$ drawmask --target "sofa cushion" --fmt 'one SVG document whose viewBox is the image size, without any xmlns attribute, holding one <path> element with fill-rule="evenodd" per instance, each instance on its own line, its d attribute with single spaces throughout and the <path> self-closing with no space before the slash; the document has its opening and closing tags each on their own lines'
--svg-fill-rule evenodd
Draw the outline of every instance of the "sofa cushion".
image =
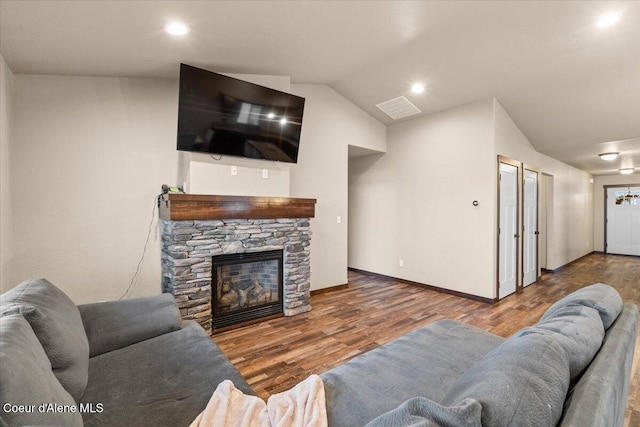
<svg viewBox="0 0 640 427">
<path fill-rule="evenodd" d="M 45 279 L 32 279 L 24 282 L 2 295 L 1 311 L 2 315 L 21 313 L 29 323 L 41 344 L 51 363 L 53 372 L 65 389 L 78 401 L 82 395 L 86 386 L 88 378 L 89 348 L 88 342 L 78 308 L 63 292 Z"/>
<path fill-rule="evenodd" d="M 479 329 L 454 320 L 441 320 L 415 330 L 389 343 L 356 357 L 349 361 L 320 375 L 324 383 L 328 420 L 331 427 L 346 427 L 361 426 L 381 415 L 397 407 L 407 400 L 417 396 L 425 397 L 436 402 L 440 401 L 450 386 L 464 373 L 492 349 L 502 343 L 504 339 Z"/>
<path fill-rule="evenodd" d="M 0 318 L 0 400 L 2 404 L 2 419 L 9 425 L 49 425 L 82 426 L 82 416 L 77 412 L 62 412 L 42 411 L 40 405 L 46 404 L 64 405 L 65 408 L 75 408 L 76 403 L 72 397 L 62 386 L 52 371 L 50 362 L 41 345 L 28 322 L 20 315 L 8 315 Z M 25 405 L 27 410 L 6 410 L 6 403 L 14 406 Z"/>
<path fill-rule="evenodd" d="M 454 407 L 446 407 L 438 404 L 424 397 L 417 397 L 408 400 L 397 408 L 378 417 L 364 427 L 482 427 L 481 420 L 481 405 L 476 401 L 472 399 L 465 399 L 458 405 Z"/>
<path fill-rule="evenodd" d="M 590 307 L 579 305 L 569 305 L 555 310 L 548 316 L 533 326 L 523 329 L 515 334 L 514 337 L 535 333 L 551 335 L 568 354 L 571 381 L 574 382 L 589 365 L 602 344 L 605 333 L 602 321 L 597 310 Z"/>
<path fill-rule="evenodd" d="M 85 426 L 169 426 L 173 427 L 188 426 L 206 406 L 212 394 L 220 382 L 229 379 L 244 393 L 254 394 L 249 385 L 220 349 L 216 346 L 201 326 L 194 322 L 186 322 L 183 329 L 165 334 L 113 351 L 90 358 L 89 373 L 89 383 L 81 403 L 103 404 L 103 412 L 83 414 Z"/>
<path fill-rule="evenodd" d="M 568 306 L 573 306 L 577 305 L 591 307 L 598 311 L 603 323 L 605 331 L 608 329 L 618 316 L 621 311 L 623 306 L 623 302 L 619 294 L 613 287 L 600 283 L 587 286 L 570 294 L 553 304 L 545 313 L 540 320 L 543 321 L 549 317 L 553 316 L 556 311 Z"/>
<path fill-rule="evenodd" d="M 461 376 L 442 399 L 441 404 L 447 406 L 455 406 L 467 399 L 477 400 L 482 405 L 482 425 L 486 427 L 497 426 L 555 426 L 561 417 L 564 402 L 569 386 L 570 375 L 568 358 L 566 352 L 552 336 L 543 334 L 526 334 L 513 337 L 491 351 L 479 362 Z"/>
<path fill-rule="evenodd" d="M 78 305 L 90 347 L 90 357 L 118 349 L 150 338 L 181 329 L 181 318 L 173 295 L 166 293 L 161 295 L 106 302 Z"/>
</svg>

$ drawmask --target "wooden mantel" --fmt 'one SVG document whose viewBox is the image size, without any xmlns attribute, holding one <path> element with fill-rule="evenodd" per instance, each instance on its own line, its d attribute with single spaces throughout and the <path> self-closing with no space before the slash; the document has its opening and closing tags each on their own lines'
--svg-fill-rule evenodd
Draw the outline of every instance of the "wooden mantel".
<svg viewBox="0 0 640 427">
<path fill-rule="evenodd" d="M 316 199 L 272 197 L 206 195 L 169 193 L 161 196 L 160 201 L 159 214 L 161 219 L 178 221 L 183 220 L 243 219 L 300 218 L 313 218 L 315 214 L 315 207 Z"/>
</svg>

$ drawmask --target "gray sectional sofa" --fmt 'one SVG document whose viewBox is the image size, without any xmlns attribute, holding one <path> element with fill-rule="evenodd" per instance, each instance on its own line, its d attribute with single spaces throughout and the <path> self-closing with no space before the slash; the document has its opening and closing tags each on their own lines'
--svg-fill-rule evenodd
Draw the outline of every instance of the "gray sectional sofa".
<svg viewBox="0 0 640 427">
<path fill-rule="evenodd" d="M 249 385 L 199 325 L 191 321 L 181 322 L 173 296 L 167 294 L 151 297 L 76 306 L 63 292 L 43 278 L 24 282 L 0 297 L 0 403 L 0 425 L 119 426 L 188 426 L 205 407 L 214 389 L 225 379 L 231 379 L 242 392 L 253 394 Z M 60 407 L 39 407 L 44 403 L 56 403 Z"/>
<path fill-rule="evenodd" d="M 320 375 L 324 383 L 329 423 L 332 427 L 365 426 L 371 427 L 412 426 L 533 426 L 612 427 L 623 426 L 638 325 L 638 307 L 634 304 L 624 304 L 616 290 L 608 285 L 596 284 L 578 290 L 552 305 L 537 324 L 519 331 L 507 340 L 468 325 L 452 320 L 442 320 L 421 328 Z"/>
<path fill-rule="evenodd" d="M 537 324 L 520 331 L 507 340 L 451 319 L 430 324 L 322 374 L 325 390 L 329 426 L 581 426 L 623 426 L 638 322 L 638 307 L 623 303 L 615 289 L 598 283 L 581 289 L 553 304 Z M 244 393 L 253 394 L 252 389 L 200 326 L 192 322 L 182 322 L 171 295 L 75 306 L 63 292 L 44 279 L 28 280 L 0 297 L 0 426 L 45 425 L 82 426 L 187 426 L 205 407 L 215 387 L 228 378 Z"/>
</svg>

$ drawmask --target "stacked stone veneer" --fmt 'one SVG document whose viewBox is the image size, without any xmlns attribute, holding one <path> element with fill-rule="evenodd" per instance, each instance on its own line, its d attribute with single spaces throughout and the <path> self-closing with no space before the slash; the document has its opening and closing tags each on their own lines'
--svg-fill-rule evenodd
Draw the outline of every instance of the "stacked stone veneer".
<svg viewBox="0 0 640 427">
<path fill-rule="evenodd" d="M 283 218 L 281 219 L 245 219 L 176 221 L 162 220 L 162 283 L 163 291 L 174 295 L 183 320 L 189 319 L 198 321 L 207 331 L 211 331 L 212 317 L 211 287 L 212 283 L 212 257 L 218 255 L 283 249 L 283 308 L 285 317 L 305 312 L 310 310 L 310 244 L 311 234 L 309 218 Z"/>
</svg>

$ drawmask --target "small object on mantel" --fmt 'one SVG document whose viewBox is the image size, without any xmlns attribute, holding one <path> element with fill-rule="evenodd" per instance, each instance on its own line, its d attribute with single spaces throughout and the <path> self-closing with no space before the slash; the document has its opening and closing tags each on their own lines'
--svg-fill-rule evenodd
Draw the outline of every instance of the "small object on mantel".
<svg viewBox="0 0 640 427">
<path fill-rule="evenodd" d="M 163 194 L 172 193 L 184 193 L 183 188 L 184 187 L 180 186 L 172 187 L 165 184 L 163 184 L 161 188 Z"/>
<path fill-rule="evenodd" d="M 178 221 L 183 220 L 241 219 L 252 218 L 314 218 L 316 199 L 275 197 L 235 196 L 184 194 L 168 193 L 162 195 L 162 201 L 159 214 L 161 219 Z"/>
</svg>

